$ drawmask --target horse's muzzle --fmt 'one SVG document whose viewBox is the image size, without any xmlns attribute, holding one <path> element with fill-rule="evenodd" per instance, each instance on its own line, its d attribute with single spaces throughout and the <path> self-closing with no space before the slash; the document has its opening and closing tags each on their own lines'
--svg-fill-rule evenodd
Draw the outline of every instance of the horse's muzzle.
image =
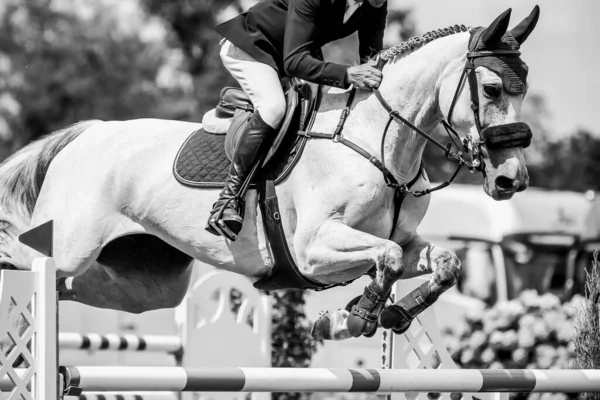
<svg viewBox="0 0 600 400">
<path fill-rule="evenodd" d="M 493 126 L 482 129 L 480 135 L 483 146 L 484 145 L 490 150 L 501 148 L 507 148 L 518 147 L 527 148 L 531 143 L 532 133 L 530 128 L 526 123 L 520 122 L 512 123 Z"/>
</svg>

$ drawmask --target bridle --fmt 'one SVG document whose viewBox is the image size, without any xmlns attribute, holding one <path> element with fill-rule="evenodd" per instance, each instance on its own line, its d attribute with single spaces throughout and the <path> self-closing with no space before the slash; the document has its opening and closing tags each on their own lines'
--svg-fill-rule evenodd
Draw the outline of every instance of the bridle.
<svg viewBox="0 0 600 400">
<path fill-rule="evenodd" d="M 520 122 L 499 125 L 482 129 L 479 113 L 480 109 L 477 79 L 474 62 L 474 58 L 494 56 L 517 57 L 522 53 L 516 50 L 486 50 L 467 53 L 467 59 L 446 118 L 442 118 L 441 122 L 452 141 L 445 146 L 433 137 L 404 118 L 394 109 L 390 105 L 383 97 L 378 89 L 373 90 L 375 95 L 389 116 L 383 135 L 381 157 L 383 166 L 385 169 L 385 162 L 383 150 L 383 144 L 392 121 L 405 125 L 425 138 L 439 148 L 444 151 L 445 157 L 457 163 L 457 168 L 448 180 L 433 188 L 420 191 L 412 191 L 404 185 L 400 185 L 397 189 L 413 194 L 416 198 L 446 187 L 451 184 L 463 166 L 467 168 L 472 172 L 478 171 L 485 175 L 484 162 L 481 156 L 481 145 L 491 148 L 528 147 L 531 141 L 531 132 L 527 124 Z M 463 140 L 452 124 L 452 115 L 458 99 L 464 87 L 466 80 L 470 88 L 471 106 L 479 138 L 473 138 L 468 132 Z M 379 58 L 376 65 L 377 69 L 382 70 L 388 59 Z M 462 143 L 461 147 L 452 139 L 452 134 Z M 463 156 L 470 152 L 471 157 L 469 162 Z M 452 150 L 452 145 L 458 148 L 456 152 Z M 393 186 L 390 182 L 387 186 Z"/>
<path fill-rule="evenodd" d="M 342 111 L 337 127 L 333 133 L 325 133 L 301 130 L 297 133 L 308 138 L 328 139 L 345 145 L 364 157 L 382 172 L 386 185 L 396 191 L 397 197 L 404 197 L 407 193 L 419 197 L 444 188 L 451 184 L 463 166 L 473 172 L 478 171 L 485 175 L 484 164 L 480 148 L 485 145 L 488 150 L 516 147 L 528 147 L 531 141 L 531 130 L 527 124 L 518 122 L 482 128 L 479 115 L 480 111 L 478 89 L 474 60 L 480 57 L 519 57 L 521 52 L 515 50 L 486 50 L 482 51 L 468 51 L 467 59 L 446 118 L 442 118 L 441 122 L 452 142 L 444 145 L 400 115 L 398 111 L 393 109 L 378 89 L 373 89 L 374 94 L 388 114 L 389 118 L 385 126 L 381 144 L 381 153 L 379 159 L 342 135 L 342 131 L 356 93 L 356 88 L 352 87 L 345 107 Z M 392 122 L 405 125 L 445 152 L 445 157 L 457 163 L 457 168 L 448 180 L 433 188 L 422 190 L 411 190 L 411 186 L 418 179 L 420 173 L 409 183 L 399 183 L 386 166 L 384 154 L 384 143 Z M 466 81 L 469 85 L 472 109 L 479 138 L 473 138 L 469 133 L 462 139 L 451 123 L 453 112 Z M 413 49 L 438 37 L 470 30 L 463 25 L 457 25 L 450 28 L 430 32 L 423 36 L 410 39 L 397 48 L 389 49 L 386 57 L 378 56 L 376 67 L 381 71 L 389 59 L 407 49 Z M 466 160 L 463 156 L 470 153 L 470 161 Z M 456 137 L 462 145 L 458 145 L 452 136 Z M 453 144 L 458 150 L 452 150 Z"/>
<path fill-rule="evenodd" d="M 481 154 L 481 146 L 486 146 L 488 151 L 500 148 L 527 147 L 531 141 L 531 130 L 525 123 L 512 123 L 482 128 L 479 113 L 480 112 L 477 79 L 474 60 L 479 57 L 499 56 L 506 57 L 518 57 L 521 53 L 516 50 L 486 50 L 482 51 L 468 51 L 467 59 L 446 118 L 442 118 L 441 122 L 452 142 L 445 146 L 434 138 L 401 116 L 383 97 L 377 88 L 372 91 L 388 114 L 389 118 L 385 126 L 381 143 L 381 153 L 379 159 L 341 134 L 351 108 L 356 92 L 356 87 L 351 89 L 346 105 L 342 111 L 337 127 L 333 133 L 314 132 L 310 130 L 314 117 L 312 118 L 307 130 L 299 130 L 298 135 L 307 139 L 328 139 L 346 146 L 361 155 L 382 172 L 386 185 L 394 190 L 394 200 L 392 226 L 389 238 L 392 238 L 399 219 L 401 204 L 408 193 L 418 198 L 448 186 L 456 177 L 460 169 L 464 166 L 472 172 L 478 171 L 486 175 Z M 411 190 L 412 186 L 422 177 L 423 168 L 422 164 L 417 174 L 410 182 L 400 184 L 385 165 L 384 149 L 386 136 L 392 122 L 405 125 L 444 151 L 445 157 L 459 164 L 450 179 L 431 189 L 419 190 Z M 452 114 L 466 81 L 470 86 L 471 106 L 479 138 L 472 138 L 468 133 L 463 140 L 452 125 Z M 398 46 L 386 50 L 386 57 L 378 56 L 376 67 L 381 70 L 391 57 L 401 54 L 405 50 L 412 50 L 434 39 L 456 33 L 470 31 L 463 25 L 456 25 L 452 27 L 429 32 L 420 37 L 414 37 Z M 354 279 L 344 283 L 331 285 L 324 287 L 344 286 L 354 281 Z M 458 138 L 463 147 L 458 146 L 451 135 Z M 470 152 L 470 161 L 465 160 L 464 155 Z M 374 276 L 374 266 L 367 274 Z M 451 149 L 453 144 L 458 148 L 456 152 Z"/>
</svg>

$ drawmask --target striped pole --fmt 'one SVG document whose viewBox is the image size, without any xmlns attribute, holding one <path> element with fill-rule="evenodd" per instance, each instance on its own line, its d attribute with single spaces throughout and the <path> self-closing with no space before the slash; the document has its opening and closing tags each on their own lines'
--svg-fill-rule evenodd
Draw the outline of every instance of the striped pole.
<svg viewBox="0 0 600 400">
<path fill-rule="evenodd" d="M 91 333 L 85 334 L 61 332 L 59 335 L 59 348 L 62 350 L 91 350 L 134 351 L 157 352 L 176 353 L 182 351 L 182 340 L 177 336 L 170 336 L 148 335 L 140 336 L 127 334 L 125 335 L 107 334 L 103 335 Z"/>
<path fill-rule="evenodd" d="M 497 370 L 387 369 L 383 370 L 306 368 L 193 368 L 171 367 L 60 367 L 66 379 L 65 388 L 86 391 L 169 391 L 218 392 L 374 392 L 386 393 L 414 391 L 421 392 L 562 392 L 567 393 L 600 392 L 600 370 Z"/>
<path fill-rule="evenodd" d="M 170 392 L 148 392 L 124 393 L 102 392 L 87 392 L 79 396 L 67 396 L 64 400 L 179 400 L 178 393 Z"/>
</svg>

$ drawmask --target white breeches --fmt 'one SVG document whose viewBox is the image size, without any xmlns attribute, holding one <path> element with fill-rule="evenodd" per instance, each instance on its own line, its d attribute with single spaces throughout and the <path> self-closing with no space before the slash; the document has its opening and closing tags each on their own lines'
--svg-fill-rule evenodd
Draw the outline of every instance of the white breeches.
<svg viewBox="0 0 600 400">
<path fill-rule="evenodd" d="M 268 125 L 275 129 L 279 128 L 280 124 L 284 117 L 286 109 L 286 101 L 280 80 L 277 72 L 270 66 L 260 62 L 227 40 L 223 40 L 220 55 L 222 61 L 225 67 L 238 82 L 243 90 L 247 95 L 254 106 L 255 110 L 259 111 L 262 118 Z"/>
</svg>

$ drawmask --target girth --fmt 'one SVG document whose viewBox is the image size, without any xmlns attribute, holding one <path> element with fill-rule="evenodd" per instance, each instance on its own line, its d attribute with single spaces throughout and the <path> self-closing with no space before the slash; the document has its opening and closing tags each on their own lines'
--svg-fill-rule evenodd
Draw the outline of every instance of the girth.
<svg viewBox="0 0 600 400">
<path fill-rule="evenodd" d="M 271 247 L 271 252 L 273 259 L 273 267 L 269 274 L 254 283 L 254 287 L 261 290 L 274 290 L 290 288 L 309 289 L 319 291 L 339 286 L 346 286 L 360 277 L 339 284 L 323 284 L 310 280 L 302 275 L 293 258 L 286 241 L 276 194 L 274 178 L 266 176 L 262 184 L 258 187 L 259 199 L 266 234 Z M 315 118 L 311 118 L 306 130 L 299 130 L 298 134 L 308 139 L 329 139 L 336 143 L 341 143 L 361 155 L 382 172 L 387 186 L 394 189 L 392 226 L 389 237 L 391 239 L 397 224 L 403 202 L 410 189 L 422 175 L 423 171 L 422 164 L 414 178 L 406 184 L 399 184 L 391 172 L 385 167 L 384 163 L 353 142 L 342 135 L 342 131 L 355 95 L 354 87 L 350 93 L 346 106 L 342 111 L 339 123 L 333 133 L 310 132 Z M 374 272 L 374 266 L 366 273 L 370 275 Z M 315 107 L 315 112 L 319 107 Z"/>
<path fill-rule="evenodd" d="M 296 264 L 286 241 L 275 189 L 274 179 L 266 178 L 258 187 L 259 201 L 267 238 L 270 245 L 273 262 L 273 268 L 268 274 L 254 283 L 255 288 L 266 291 L 292 288 L 305 289 L 320 291 L 339 286 L 345 286 L 353 282 L 360 277 L 341 283 L 333 284 L 324 284 L 311 280 L 303 275 Z M 391 239 L 398 221 L 402 204 L 407 195 L 407 191 L 394 191 L 394 202 L 393 223 L 389 237 Z M 417 174 L 407 185 L 410 189 L 422 175 L 424 169 L 421 165 Z M 371 276 L 374 271 L 375 265 L 366 274 Z"/>
</svg>

